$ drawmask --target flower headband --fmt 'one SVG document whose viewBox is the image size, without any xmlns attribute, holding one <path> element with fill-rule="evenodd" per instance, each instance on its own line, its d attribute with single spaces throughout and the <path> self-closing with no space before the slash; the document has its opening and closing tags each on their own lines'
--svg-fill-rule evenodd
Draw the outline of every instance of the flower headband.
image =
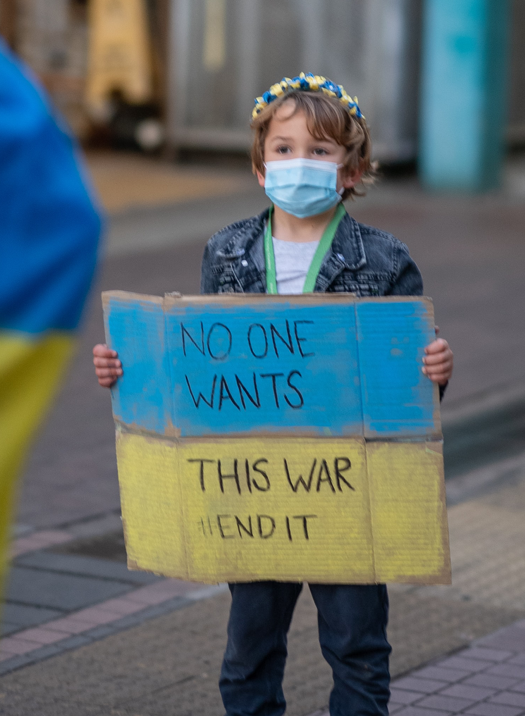
<svg viewBox="0 0 525 716">
<path fill-rule="evenodd" d="M 285 77 L 282 81 L 271 86 L 271 88 L 260 97 L 255 98 L 255 106 L 252 113 L 253 120 L 267 106 L 279 97 L 294 90 L 298 90 L 316 92 L 323 92 L 326 96 L 337 98 L 349 110 L 350 114 L 358 118 L 365 118 L 358 105 L 357 97 L 353 99 L 349 96 L 341 85 L 337 85 L 325 77 L 314 75 L 310 73 L 303 73 L 292 79 Z"/>
</svg>

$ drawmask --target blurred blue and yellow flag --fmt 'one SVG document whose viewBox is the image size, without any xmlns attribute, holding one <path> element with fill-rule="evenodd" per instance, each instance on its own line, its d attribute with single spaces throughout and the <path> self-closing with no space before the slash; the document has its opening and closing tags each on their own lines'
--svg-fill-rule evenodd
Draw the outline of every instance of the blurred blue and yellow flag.
<svg viewBox="0 0 525 716">
<path fill-rule="evenodd" d="M 54 112 L 35 80 L 0 40 L 0 576 L 5 574 L 10 529 L 13 513 L 16 481 L 29 441 L 58 385 L 72 350 L 74 335 L 95 270 L 101 222 L 77 153 L 76 145 L 62 121 Z"/>
</svg>

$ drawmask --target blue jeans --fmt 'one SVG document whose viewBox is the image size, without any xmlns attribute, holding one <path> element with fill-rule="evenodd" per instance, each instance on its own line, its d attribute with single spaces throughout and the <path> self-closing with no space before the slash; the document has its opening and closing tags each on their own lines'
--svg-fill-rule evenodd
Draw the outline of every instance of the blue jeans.
<svg viewBox="0 0 525 716">
<path fill-rule="evenodd" d="M 334 684 L 330 699 L 330 716 L 387 716 L 389 693 L 389 656 L 391 649 L 386 637 L 388 614 L 388 597 L 385 585 L 331 585 L 309 584 L 318 612 L 319 638 L 323 656 L 332 668 Z M 230 584 L 232 603 L 228 627 L 228 641 L 223 663 L 219 685 L 227 716 L 282 716 L 286 707 L 282 686 L 287 650 L 287 635 L 295 605 L 302 589 L 302 584 L 270 582 Z"/>
</svg>

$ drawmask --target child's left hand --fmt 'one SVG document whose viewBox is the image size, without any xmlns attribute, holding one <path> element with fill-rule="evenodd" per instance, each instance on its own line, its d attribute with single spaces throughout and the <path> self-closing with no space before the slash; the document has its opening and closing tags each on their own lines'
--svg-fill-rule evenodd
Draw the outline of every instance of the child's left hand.
<svg viewBox="0 0 525 716">
<path fill-rule="evenodd" d="M 453 354 L 447 341 L 441 338 L 438 338 L 425 348 L 425 352 L 423 372 L 430 380 L 443 386 L 449 381 L 453 371 Z M 440 330 L 436 328 L 436 335 Z"/>
</svg>

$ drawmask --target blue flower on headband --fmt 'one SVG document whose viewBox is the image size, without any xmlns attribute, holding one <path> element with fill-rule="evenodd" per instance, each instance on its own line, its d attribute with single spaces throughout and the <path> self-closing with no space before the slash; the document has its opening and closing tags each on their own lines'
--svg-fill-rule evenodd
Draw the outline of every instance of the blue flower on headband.
<svg viewBox="0 0 525 716">
<path fill-rule="evenodd" d="M 285 78 L 280 82 L 275 84 L 266 92 L 262 96 L 255 98 L 255 106 L 251 116 L 254 118 L 267 106 L 272 102 L 285 94 L 297 90 L 316 92 L 321 92 L 327 96 L 337 98 L 349 111 L 352 116 L 365 119 L 359 107 L 357 98 L 352 99 L 345 91 L 342 85 L 338 85 L 324 77 L 315 75 L 311 73 L 302 73 L 298 76 L 293 78 Z"/>
</svg>

